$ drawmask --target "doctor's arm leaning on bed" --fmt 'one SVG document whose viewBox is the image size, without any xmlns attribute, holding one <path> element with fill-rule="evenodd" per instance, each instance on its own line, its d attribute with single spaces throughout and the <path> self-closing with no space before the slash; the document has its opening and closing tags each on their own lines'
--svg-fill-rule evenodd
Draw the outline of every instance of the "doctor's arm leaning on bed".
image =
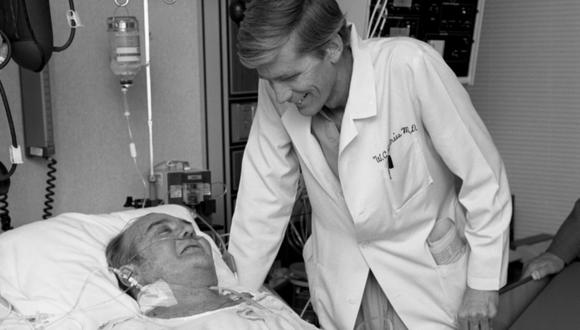
<svg viewBox="0 0 580 330">
<path fill-rule="evenodd" d="M 244 319 L 241 313 L 230 313 L 233 317 L 231 326 L 240 329 L 261 329 L 269 324 L 280 324 L 292 329 L 315 329 L 303 321 L 288 307 L 283 311 L 278 304 L 275 311 L 271 309 L 272 296 L 264 297 L 259 302 L 247 293 L 241 294 L 236 290 L 232 296 L 233 289 L 219 288 L 210 242 L 196 233 L 192 224 L 185 220 L 161 213 L 152 213 L 136 219 L 123 231 L 109 242 L 106 249 L 107 262 L 119 281 L 119 286 L 137 301 L 141 310 L 146 316 L 157 319 L 174 319 L 216 311 L 226 310 L 230 307 L 243 308 L 245 303 L 258 308 L 266 314 L 258 313 L 258 317 Z"/>
<path fill-rule="evenodd" d="M 508 233 L 511 210 L 510 193 L 503 161 L 464 89 L 439 54 L 428 45 L 409 38 L 371 39 L 361 40 L 334 0 L 252 0 L 248 5 L 238 33 L 238 47 L 241 63 L 257 70 L 261 78 L 257 109 L 243 159 L 241 179 L 230 234 L 229 250 L 236 259 L 240 281 L 252 287 L 261 285 L 281 243 L 292 210 L 298 178 L 302 172 L 312 207 L 312 233 L 304 248 L 304 256 L 313 305 L 323 328 L 357 328 L 366 302 L 373 300 L 366 289 L 372 286 L 383 288 L 386 314 L 379 310 L 397 329 L 456 328 L 487 329 L 497 311 L 498 290 L 506 280 Z M 455 237 L 466 238 L 469 248 L 455 243 L 456 249 L 441 264 L 429 254 L 429 246 L 439 238 Z M 455 226 L 464 230 L 455 236 Z M 462 182 L 456 191 L 456 181 Z"/>
<path fill-rule="evenodd" d="M 548 275 L 558 273 L 569 263 L 574 259 L 580 257 L 580 198 L 575 203 L 571 212 L 558 230 L 550 245 L 546 251 L 526 264 L 522 277 L 526 277 L 531 275 L 533 279 L 538 280 Z"/>
</svg>

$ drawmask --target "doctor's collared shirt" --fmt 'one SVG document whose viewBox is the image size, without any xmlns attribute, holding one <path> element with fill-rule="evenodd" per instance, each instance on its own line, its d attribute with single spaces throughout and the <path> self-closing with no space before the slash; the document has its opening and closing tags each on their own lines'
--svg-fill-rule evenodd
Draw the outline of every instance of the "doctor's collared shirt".
<svg viewBox="0 0 580 330">
<path fill-rule="evenodd" d="M 312 117 L 312 133 L 316 138 L 320 144 L 323 153 L 330 168 L 338 180 L 338 156 L 340 132 L 336 124 L 325 114 L 323 109 L 319 113 Z"/>
</svg>

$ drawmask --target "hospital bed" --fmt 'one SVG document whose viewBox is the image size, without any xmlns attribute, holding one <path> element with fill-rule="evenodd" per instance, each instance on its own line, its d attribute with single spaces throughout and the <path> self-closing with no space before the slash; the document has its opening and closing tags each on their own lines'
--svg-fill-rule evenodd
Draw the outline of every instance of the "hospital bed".
<svg viewBox="0 0 580 330">
<path fill-rule="evenodd" d="M 195 225 L 194 216 L 189 209 L 176 205 L 165 205 L 149 208 L 135 209 L 107 214 L 92 215 L 77 213 L 65 213 L 44 221 L 39 221 L 22 226 L 0 235 L 0 329 L 97 329 L 109 321 L 139 315 L 139 308 L 136 302 L 118 288 L 116 279 L 107 266 L 104 251 L 106 245 L 111 238 L 122 230 L 130 220 L 150 212 L 161 212 L 191 221 Z M 221 258 L 217 244 L 206 233 L 201 233 L 211 242 L 220 286 L 234 285 L 235 277 Z"/>
<path fill-rule="evenodd" d="M 119 290 L 116 278 L 108 269 L 105 258 L 104 249 L 109 240 L 123 229 L 130 220 L 151 212 L 165 213 L 191 221 L 197 229 L 194 219 L 195 215 L 190 209 L 176 205 L 163 205 L 157 207 L 129 210 L 105 214 L 64 213 L 47 220 L 30 223 L 0 235 L 0 329 L 97 329 L 112 321 L 139 315 L 139 307 L 133 299 Z M 500 296 L 499 314 L 495 321 L 494 329 L 509 329 L 523 315 L 538 314 L 526 312 L 547 285 L 549 280 L 516 283 L 509 288 L 505 288 Z M 234 275 L 220 257 L 220 250 L 210 235 L 200 232 L 211 243 L 220 286 L 233 286 L 236 281 Z M 578 274 L 580 266 L 576 266 Z"/>
</svg>

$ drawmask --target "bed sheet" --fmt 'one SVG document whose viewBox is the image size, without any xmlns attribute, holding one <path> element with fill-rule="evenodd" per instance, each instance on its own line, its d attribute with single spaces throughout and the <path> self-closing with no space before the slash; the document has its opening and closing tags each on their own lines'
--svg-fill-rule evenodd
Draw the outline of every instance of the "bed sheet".
<svg viewBox="0 0 580 330">
<path fill-rule="evenodd" d="M 172 319 L 165 319 L 151 318 L 143 316 L 124 318 L 111 321 L 102 330 L 159 330 L 163 329 L 186 330 L 195 329 L 218 330 L 226 329 L 247 330 L 270 330 L 274 329 L 295 330 L 313 330 L 318 328 L 303 320 L 284 302 L 274 295 L 268 292 L 253 292 L 243 291 L 250 294 L 254 298 L 248 298 L 237 305 L 192 316 Z M 236 288 L 237 293 L 242 292 L 242 288 Z"/>
</svg>

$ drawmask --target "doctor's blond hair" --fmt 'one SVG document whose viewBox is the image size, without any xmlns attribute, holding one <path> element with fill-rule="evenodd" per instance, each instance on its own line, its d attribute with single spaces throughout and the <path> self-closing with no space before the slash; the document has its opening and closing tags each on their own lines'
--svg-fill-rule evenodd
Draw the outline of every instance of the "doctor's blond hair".
<svg viewBox="0 0 580 330">
<path fill-rule="evenodd" d="M 297 37 L 297 54 L 302 55 L 312 53 L 321 58 L 325 55 L 325 47 L 338 32 L 344 44 L 348 45 L 349 35 L 345 17 L 335 0 L 250 0 L 244 13 L 244 17 L 240 25 L 238 36 L 238 55 L 241 63 L 248 68 L 254 68 L 271 62 L 278 54 L 280 49 L 290 38 L 294 33 Z"/>
</svg>

